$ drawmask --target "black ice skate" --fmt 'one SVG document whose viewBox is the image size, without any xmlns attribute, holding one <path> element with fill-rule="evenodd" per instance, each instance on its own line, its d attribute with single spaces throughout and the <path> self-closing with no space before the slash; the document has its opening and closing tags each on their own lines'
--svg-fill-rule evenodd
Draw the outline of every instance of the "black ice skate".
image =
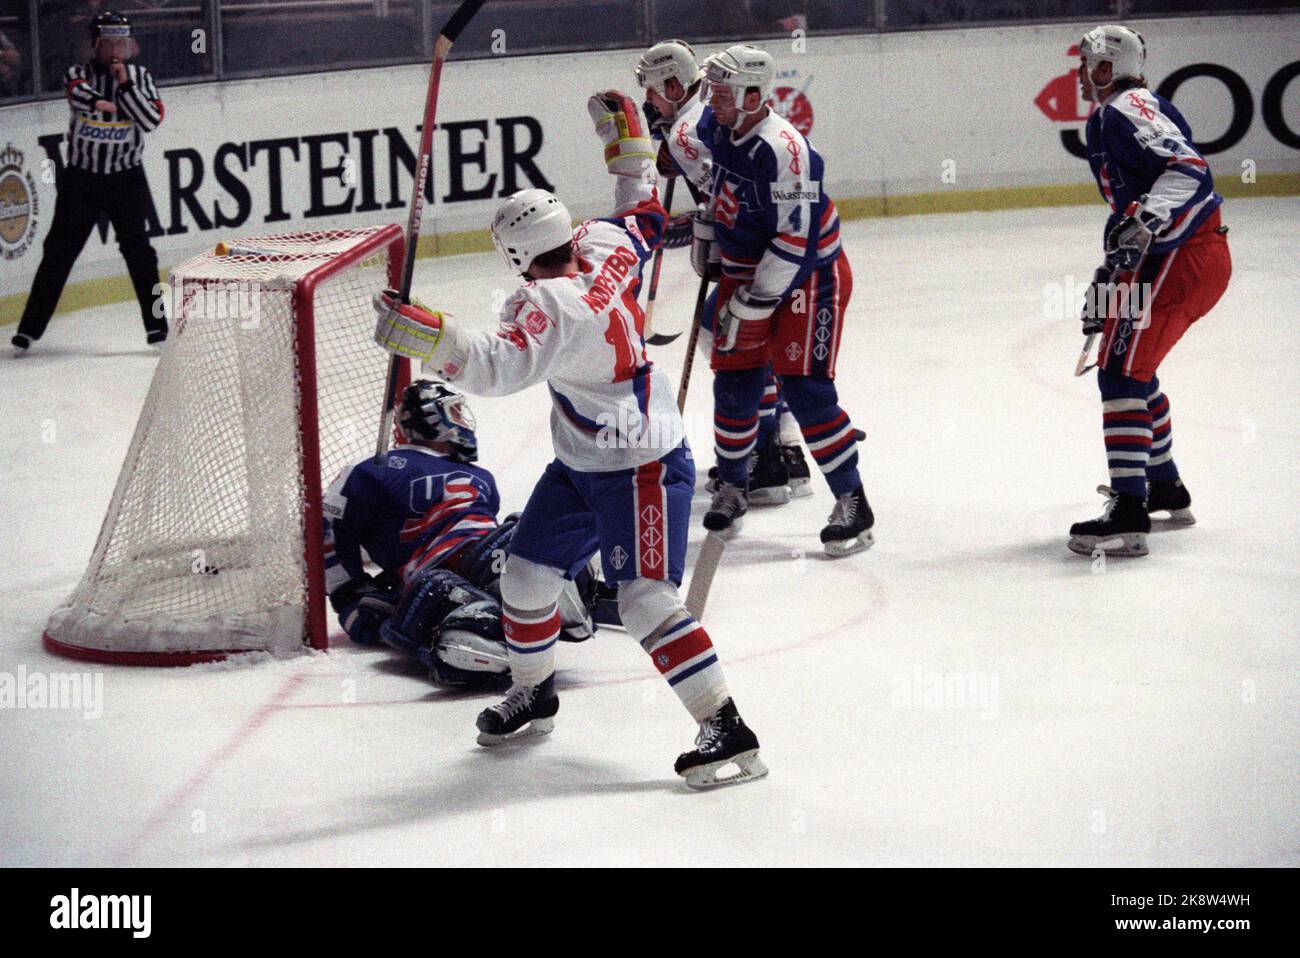
<svg viewBox="0 0 1300 958">
<path fill-rule="evenodd" d="M 1142 499 L 1130 494 L 1116 493 L 1107 486 L 1099 486 L 1097 490 L 1108 498 L 1103 514 L 1094 520 L 1071 525 L 1068 547 L 1077 554 L 1091 556 L 1099 551 L 1111 556 L 1144 556 L 1148 554 L 1146 539 L 1151 525 L 1146 505 Z"/>
<path fill-rule="evenodd" d="M 812 495 L 810 470 L 804 455 L 802 447 L 797 443 L 781 446 L 782 456 L 785 462 L 792 496 L 796 499 Z"/>
<path fill-rule="evenodd" d="M 508 742 L 549 733 L 553 730 L 554 718 L 558 711 L 559 700 L 554 690 L 554 673 L 536 686 L 512 685 L 504 701 L 486 709 L 479 716 L 476 723 L 480 733 L 476 742 L 484 746 L 494 746 Z"/>
<path fill-rule="evenodd" d="M 1189 492 L 1180 479 L 1173 480 L 1150 480 L 1147 503 L 1148 515 L 1158 512 L 1166 512 L 1170 515 L 1168 522 L 1173 525 L 1190 525 L 1196 522 L 1194 515 L 1190 511 L 1191 498 Z"/>
<path fill-rule="evenodd" d="M 709 509 L 704 516 L 703 523 L 707 530 L 729 536 L 739 531 L 743 523 L 743 518 L 748 508 L 747 491 L 743 488 L 720 480 Z"/>
<path fill-rule="evenodd" d="M 759 743 L 755 735 L 744 722 L 731 699 L 727 699 L 717 712 L 701 723 L 695 750 L 683 753 L 676 760 L 675 771 L 684 778 L 689 788 L 703 790 L 746 782 L 767 776 L 768 770 L 758 755 Z M 718 774 L 729 765 L 734 765 L 736 771 L 726 776 Z"/>
<path fill-rule="evenodd" d="M 748 503 L 753 506 L 786 504 L 791 498 L 790 477 L 778 436 L 774 432 L 765 443 L 759 446 L 749 462 L 749 478 Z"/>
<path fill-rule="evenodd" d="M 833 557 L 843 557 L 868 548 L 874 543 L 872 528 L 874 524 L 874 516 L 866 498 L 863 488 L 860 483 L 853 491 L 837 498 L 834 509 L 820 535 L 827 554 Z"/>
</svg>

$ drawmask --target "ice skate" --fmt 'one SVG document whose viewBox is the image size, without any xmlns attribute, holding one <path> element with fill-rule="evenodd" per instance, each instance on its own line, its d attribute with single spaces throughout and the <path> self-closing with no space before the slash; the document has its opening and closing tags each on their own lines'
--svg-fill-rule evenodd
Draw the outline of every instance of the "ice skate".
<svg viewBox="0 0 1300 958">
<path fill-rule="evenodd" d="M 550 733 L 553 729 L 559 703 L 554 688 L 554 673 L 536 686 L 512 685 L 504 701 L 486 709 L 479 716 L 476 724 L 480 732 L 477 743 L 488 747 Z"/>
<path fill-rule="evenodd" d="M 675 771 L 685 779 L 688 787 L 697 790 L 704 790 L 751 781 L 768 775 L 768 770 L 758 755 L 759 743 L 754 733 L 744 722 L 730 698 L 716 712 L 701 723 L 695 750 L 683 753 L 676 760 Z M 719 775 L 730 765 L 736 770 L 726 775 Z"/>
<path fill-rule="evenodd" d="M 709 509 L 704 516 L 703 525 L 708 530 L 728 537 L 740 531 L 743 523 L 743 518 L 748 508 L 747 489 L 720 480 Z"/>
<path fill-rule="evenodd" d="M 1147 508 L 1143 500 L 1135 495 L 1116 493 L 1104 484 L 1097 490 L 1108 498 L 1102 515 L 1096 519 L 1071 525 L 1068 547 L 1077 554 L 1090 556 L 1099 551 L 1111 556 L 1144 556 L 1148 554 L 1146 538 L 1151 526 Z"/>
<path fill-rule="evenodd" d="M 828 523 L 821 532 L 820 537 L 827 554 L 833 557 L 843 557 L 869 548 L 874 542 L 873 532 L 874 516 L 866 498 L 863 488 L 860 484 L 851 492 L 838 497 Z"/>
<path fill-rule="evenodd" d="M 1191 499 L 1190 494 L 1180 478 L 1174 480 L 1149 480 L 1148 487 L 1147 509 L 1148 515 L 1158 512 L 1167 512 L 1169 516 L 1167 522 L 1171 525 L 1194 525 L 1196 520 L 1190 509 Z"/>
<path fill-rule="evenodd" d="M 797 498 L 803 498 L 813 494 L 810 471 L 801 446 L 797 443 L 781 446 L 781 453 L 785 463 L 792 497 Z"/>
<path fill-rule="evenodd" d="M 792 496 L 788 469 L 777 435 L 773 433 L 767 442 L 760 446 L 749 461 L 749 477 L 748 504 L 754 506 L 787 504 Z"/>
</svg>

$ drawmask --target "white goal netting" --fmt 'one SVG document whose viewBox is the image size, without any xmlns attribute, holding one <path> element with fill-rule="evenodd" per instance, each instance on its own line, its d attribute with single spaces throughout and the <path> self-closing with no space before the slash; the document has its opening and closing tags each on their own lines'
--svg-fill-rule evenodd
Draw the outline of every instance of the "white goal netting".
<svg viewBox="0 0 1300 958">
<path fill-rule="evenodd" d="M 188 260 L 172 272 L 171 333 L 154 376 L 87 571 L 74 593 L 50 618 L 45 641 L 56 650 L 93 658 L 133 660 L 203 659 L 206 653 L 264 650 L 281 653 L 324 643 L 320 493 L 342 467 L 373 451 L 388 358 L 373 342 L 372 294 L 388 284 L 401 259 L 401 230 L 391 226 L 250 238 Z"/>
</svg>

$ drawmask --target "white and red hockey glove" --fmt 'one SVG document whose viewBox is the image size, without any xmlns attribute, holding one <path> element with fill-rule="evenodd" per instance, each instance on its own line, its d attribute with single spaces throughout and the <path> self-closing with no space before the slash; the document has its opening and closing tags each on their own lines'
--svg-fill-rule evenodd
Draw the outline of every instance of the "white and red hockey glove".
<svg viewBox="0 0 1300 958">
<path fill-rule="evenodd" d="M 468 346 L 467 337 L 459 325 L 447 314 L 429 310 L 417 301 L 407 304 L 401 303 L 395 290 L 387 289 L 375 294 L 373 302 L 377 317 L 374 339 L 377 344 L 389 352 L 409 359 L 423 362 L 425 369 L 453 376 L 463 365 Z"/>
<path fill-rule="evenodd" d="M 647 169 L 654 163 L 656 152 L 653 144 L 645 129 L 644 119 L 638 105 L 629 97 L 616 90 L 593 94 L 588 101 L 588 110 L 596 130 L 604 145 L 605 160 L 609 172 L 615 175 L 638 178 L 645 177 Z"/>
<path fill-rule="evenodd" d="M 771 317 L 779 303 L 779 298 L 761 298 L 753 295 L 750 286 L 740 286 L 730 299 L 719 309 L 714 332 L 716 347 L 722 353 L 741 352 L 759 348 L 766 344 L 771 328 Z"/>
<path fill-rule="evenodd" d="M 1145 194 L 1138 200 L 1130 203 L 1122 216 L 1105 236 L 1104 249 L 1108 262 L 1124 270 L 1131 270 L 1136 266 L 1142 255 L 1154 238 L 1168 226 L 1167 220 L 1158 214 L 1145 209 L 1144 205 L 1148 198 Z"/>
</svg>

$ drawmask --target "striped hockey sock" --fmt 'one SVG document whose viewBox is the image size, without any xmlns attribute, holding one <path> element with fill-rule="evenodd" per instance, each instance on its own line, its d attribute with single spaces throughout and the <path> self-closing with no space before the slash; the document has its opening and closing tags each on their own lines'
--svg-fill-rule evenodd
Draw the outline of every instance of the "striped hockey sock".
<svg viewBox="0 0 1300 958">
<path fill-rule="evenodd" d="M 740 486 L 747 484 L 749 458 L 756 446 L 760 420 L 759 409 L 770 374 L 764 367 L 758 369 L 717 371 L 714 381 L 714 406 L 715 448 L 719 477 L 727 482 Z"/>
<path fill-rule="evenodd" d="M 835 385 L 831 380 L 800 376 L 786 376 L 783 381 L 784 396 L 799 424 L 805 443 L 836 497 L 852 492 L 862 483 L 858 471 L 858 455 L 855 431 L 847 412 L 839 406 Z"/>
<path fill-rule="evenodd" d="M 1112 488 L 1117 492 L 1147 498 L 1146 473 L 1152 445 L 1152 417 L 1147 405 L 1148 384 L 1099 368 L 1098 380 L 1103 402 L 1103 433 Z"/>
<path fill-rule="evenodd" d="M 535 616 L 526 617 L 502 611 L 502 625 L 506 640 L 512 680 L 516 685 L 536 686 L 554 672 L 555 648 L 560 629 L 560 619 L 556 605 L 552 605 Z"/>
<path fill-rule="evenodd" d="M 1179 479 L 1179 472 L 1172 456 L 1172 430 L 1169 401 L 1160 388 L 1158 379 L 1153 379 L 1150 384 L 1150 392 L 1146 401 L 1152 421 L 1152 436 L 1151 453 L 1146 472 L 1148 480 L 1171 481 Z"/>
<path fill-rule="evenodd" d="M 702 721 L 712 715 L 730 696 L 722 671 L 708 633 L 691 615 L 682 613 L 680 618 L 660 634 L 647 637 L 641 644 L 655 665 L 695 720 Z"/>
<path fill-rule="evenodd" d="M 778 413 L 780 404 L 780 387 L 779 380 L 769 372 L 761 401 L 759 407 L 758 445 L 763 445 L 768 439 L 779 427 Z"/>
</svg>

